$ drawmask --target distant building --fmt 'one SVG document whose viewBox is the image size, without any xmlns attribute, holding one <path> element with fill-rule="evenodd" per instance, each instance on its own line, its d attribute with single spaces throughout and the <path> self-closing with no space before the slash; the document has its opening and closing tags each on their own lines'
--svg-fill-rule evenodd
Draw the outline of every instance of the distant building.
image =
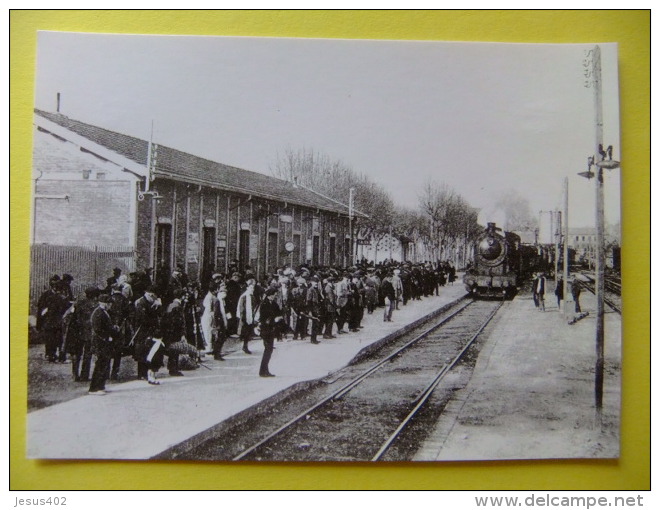
<svg viewBox="0 0 660 510">
<path fill-rule="evenodd" d="M 180 263 L 191 279 L 206 279 L 213 271 L 226 272 L 235 262 L 242 270 L 249 266 L 260 277 L 286 264 L 346 265 L 350 257 L 350 232 L 347 206 L 280 179 L 211 161 L 174 149 L 70 119 L 62 114 L 35 110 L 33 181 L 34 192 L 31 239 L 33 246 L 46 245 L 95 247 L 96 251 L 122 252 L 124 270 L 173 268 Z M 55 261 L 42 260 L 37 264 L 33 255 L 32 265 L 41 265 L 43 276 L 36 278 L 36 269 L 31 275 L 38 280 L 58 271 L 72 273 L 78 285 L 103 283 L 101 271 L 95 271 L 94 278 L 74 274 L 76 267 L 58 267 Z M 41 289 L 46 282 L 38 281 L 33 284 Z"/>
</svg>

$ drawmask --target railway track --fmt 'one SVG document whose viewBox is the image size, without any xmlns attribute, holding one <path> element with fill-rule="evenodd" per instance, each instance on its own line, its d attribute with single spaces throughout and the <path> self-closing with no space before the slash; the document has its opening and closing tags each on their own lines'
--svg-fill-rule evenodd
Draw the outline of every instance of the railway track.
<svg viewBox="0 0 660 510">
<path fill-rule="evenodd" d="M 332 390 L 268 434 L 232 456 L 232 460 L 289 461 L 357 461 L 405 460 L 395 453 L 394 457 L 389 453 L 423 411 L 432 395 L 435 403 L 448 400 L 455 389 L 452 385 L 442 385 L 452 370 L 463 362 L 484 329 L 503 303 L 488 301 L 462 303 L 438 322 L 419 333 L 403 338 L 396 347 L 378 360 L 347 367 L 330 383 Z M 438 392 L 447 394 L 438 399 Z"/>
<path fill-rule="evenodd" d="M 620 278 L 605 277 L 605 295 L 603 299 L 604 303 L 617 313 L 620 315 L 621 313 L 620 299 L 621 293 L 621 283 Z M 582 275 L 588 281 L 581 280 L 582 286 L 595 295 L 595 278 L 589 274 L 583 272 Z"/>
</svg>

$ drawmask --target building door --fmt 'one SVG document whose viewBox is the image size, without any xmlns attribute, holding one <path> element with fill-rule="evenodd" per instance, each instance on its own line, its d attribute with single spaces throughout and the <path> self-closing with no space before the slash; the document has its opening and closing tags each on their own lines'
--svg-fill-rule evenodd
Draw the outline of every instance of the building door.
<svg viewBox="0 0 660 510">
<path fill-rule="evenodd" d="M 334 265 L 336 260 L 336 238 L 332 236 L 329 240 L 329 265 Z"/>
<path fill-rule="evenodd" d="M 201 282 L 202 286 L 206 286 L 210 280 L 215 268 L 216 244 L 216 231 L 215 227 L 206 227 L 203 229 L 201 271 Z"/>
<path fill-rule="evenodd" d="M 312 265 L 317 266 L 319 265 L 320 245 L 320 240 L 318 235 L 314 235 L 316 236 L 313 236 L 312 255 Z"/>
<path fill-rule="evenodd" d="M 270 273 L 274 272 L 278 264 L 278 234 L 274 232 L 269 232 L 268 237 L 267 268 Z"/>
<path fill-rule="evenodd" d="M 172 238 L 171 233 L 172 228 L 170 224 L 158 224 L 156 231 L 156 242 L 155 259 L 154 263 L 156 268 L 164 265 L 171 268 L 171 242 Z"/>
<path fill-rule="evenodd" d="M 240 230 L 239 235 L 239 248 L 238 252 L 239 270 L 243 271 L 248 264 L 249 266 L 250 234 L 250 230 Z"/>
</svg>

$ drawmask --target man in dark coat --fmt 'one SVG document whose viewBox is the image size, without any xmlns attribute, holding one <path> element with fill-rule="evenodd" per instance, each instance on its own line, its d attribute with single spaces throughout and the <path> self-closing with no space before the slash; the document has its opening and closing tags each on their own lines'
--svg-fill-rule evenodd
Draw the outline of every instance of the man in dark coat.
<svg viewBox="0 0 660 510">
<path fill-rule="evenodd" d="M 63 348 L 63 318 L 64 314 L 72 304 L 65 298 L 66 290 L 60 280 L 53 285 L 52 292 L 43 294 L 39 304 L 41 308 L 40 317 L 41 321 L 37 321 L 38 327 L 41 331 L 46 345 L 46 356 L 49 362 L 66 362 L 66 354 Z"/>
<path fill-rule="evenodd" d="M 146 379 L 151 384 L 159 384 L 155 377 L 155 372 L 162 366 L 163 350 L 158 344 L 163 347 L 160 323 L 162 302 L 158 298 L 154 286 L 146 288 L 145 295 L 135 302 L 135 326 L 136 332 L 134 336 L 134 357 L 138 365 L 138 379 Z"/>
<path fill-rule="evenodd" d="M 116 349 L 115 344 L 119 334 L 119 328 L 113 324 L 109 312 L 111 305 L 111 301 L 110 296 L 104 294 L 99 297 L 99 303 L 97 307 L 93 312 L 91 317 L 92 339 L 92 352 L 96 355 L 96 359 L 89 389 L 89 395 L 106 395 L 105 384 L 109 373 L 110 365 L 110 361 Z"/>
<path fill-rule="evenodd" d="M 581 291 L 581 285 L 578 279 L 574 277 L 572 281 L 571 290 L 572 295 L 575 305 L 575 313 L 581 313 L 581 307 L 579 302 Z"/>
<path fill-rule="evenodd" d="M 382 294 L 384 297 L 385 306 L 384 315 L 384 322 L 391 322 L 392 313 L 395 308 L 396 304 L 396 292 L 394 286 L 392 282 L 392 273 L 389 273 L 387 277 L 383 279 L 381 290 Z"/>
<path fill-rule="evenodd" d="M 260 377 L 274 377 L 269 370 L 269 362 L 271 358 L 274 346 L 274 340 L 281 322 L 283 319 L 282 312 L 276 301 L 278 290 L 269 287 L 266 291 L 266 298 L 262 303 L 260 309 L 260 321 L 261 335 L 264 345 L 264 349 L 259 372 Z"/>
<path fill-rule="evenodd" d="M 118 380 L 118 376 L 122 357 L 124 353 L 124 342 L 127 336 L 130 341 L 131 331 L 129 325 L 129 319 L 132 312 L 130 303 L 127 298 L 123 295 L 121 285 L 117 283 L 112 286 L 112 291 L 110 298 L 112 305 L 110 308 L 110 315 L 114 325 L 116 325 L 121 335 L 115 343 L 115 351 L 112 357 L 112 366 L 110 379 L 114 381 Z"/>
<path fill-rule="evenodd" d="M 233 272 L 226 284 L 226 292 L 227 294 L 225 303 L 226 305 L 226 309 L 231 316 L 230 318 L 228 315 L 228 334 L 233 335 L 237 333 L 239 319 L 236 314 L 239 299 L 240 299 L 242 292 L 240 281 L 240 274 L 237 272 Z"/>
<path fill-rule="evenodd" d="M 89 381 L 91 368 L 92 329 L 91 324 L 91 317 L 93 312 L 97 306 L 97 298 L 99 294 L 99 288 L 91 287 L 86 289 L 84 295 L 75 303 L 69 328 L 69 340 L 67 343 L 67 347 L 72 359 L 72 373 L 75 381 Z"/>
<path fill-rule="evenodd" d="M 316 344 L 320 343 L 317 339 L 318 334 L 322 332 L 323 300 L 319 288 L 319 278 L 316 276 L 311 277 L 309 288 L 308 287 L 306 294 L 306 303 L 305 308 L 308 320 L 311 324 L 311 343 Z"/>
<path fill-rule="evenodd" d="M 172 296 L 173 300 L 168 306 L 162 320 L 163 341 L 167 350 L 168 360 L 167 366 L 170 376 L 183 376 L 183 374 L 179 369 L 179 353 L 168 349 L 173 344 L 180 341 L 186 341 L 185 332 L 185 324 L 184 311 L 181 300 L 183 295 L 183 289 L 174 289 Z"/>
<path fill-rule="evenodd" d="M 546 283 L 546 279 L 544 274 L 542 271 L 533 282 L 533 292 L 536 297 L 535 303 L 538 302 L 538 310 L 545 312 L 545 303 L 544 299 Z"/>
<path fill-rule="evenodd" d="M 329 277 L 324 289 L 325 296 L 324 297 L 324 320 L 325 328 L 323 332 L 323 339 L 329 339 L 336 338 L 336 336 L 332 334 L 333 324 L 335 320 L 337 312 L 336 303 L 336 295 L 334 281 L 334 277 Z"/>
</svg>

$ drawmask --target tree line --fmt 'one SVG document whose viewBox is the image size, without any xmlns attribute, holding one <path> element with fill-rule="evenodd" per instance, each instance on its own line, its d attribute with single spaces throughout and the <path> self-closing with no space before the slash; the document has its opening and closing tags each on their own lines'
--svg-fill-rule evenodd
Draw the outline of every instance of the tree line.
<svg viewBox="0 0 660 510">
<path fill-rule="evenodd" d="M 359 239 L 370 241 L 375 245 L 388 234 L 417 246 L 421 243 L 429 260 L 458 260 L 464 262 L 469 259 L 468 251 L 476 237 L 484 228 L 478 224 L 479 210 L 473 207 L 457 192 L 445 183 L 431 178 L 427 179 L 418 193 L 418 203 L 416 208 L 405 207 L 395 203 L 390 194 L 383 186 L 368 176 L 355 170 L 348 165 L 321 152 L 305 148 L 295 150 L 288 147 L 283 153 L 279 153 L 269 169 L 274 176 L 312 190 L 344 204 L 348 204 L 350 188 L 354 189 L 354 209 L 368 216 L 356 222 L 356 233 Z M 520 208 L 516 208 L 519 215 Z"/>
</svg>

